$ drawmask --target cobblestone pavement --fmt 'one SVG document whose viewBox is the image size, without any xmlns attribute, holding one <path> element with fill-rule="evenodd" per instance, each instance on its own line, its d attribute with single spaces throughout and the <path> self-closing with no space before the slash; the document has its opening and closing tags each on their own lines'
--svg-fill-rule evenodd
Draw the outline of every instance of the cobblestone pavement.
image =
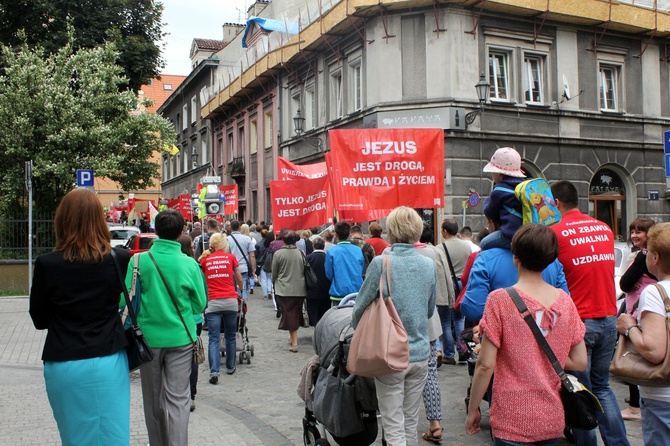
<svg viewBox="0 0 670 446">
<path fill-rule="evenodd" d="M 196 403 L 198 408 L 190 416 L 189 437 L 191 445 L 303 445 L 302 420 L 305 405 L 296 393 L 300 369 L 314 352 L 311 345 L 313 329 L 299 329 L 300 352 L 294 354 L 288 351 L 287 332 L 277 331 L 277 320 L 271 303 L 261 299 L 258 287 L 257 293 L 250 296 L 247 324 L 255 354 L 250 364 L 238 365 L 235 375 L 222 375 L 218 385 L 209 385 L 207 364 L 201 365 Z M 34 330 L 29 316 L 27 298 L 0 298 L 0 444 L 4 446 L 23 445 L 60 445 L 57 429 L 45 393 L 40 357 L 46 332 Z M 470 380 L 465 365 L 444 365 L 439 370 L 444 416 L 443 445 L 468 446 L 490 445 L 487 410 L 483 404 L 483 431 L 474 436 L 466 435 L 463 428 L 465 415 L 464 395 Z M 143 416 L 139 376 L 137 372 L 132 375 L 131 390 L 131 445 L 146 445 L 148 441 Z M 643 445 L 639 423 L 625 422 L 632 446 Z M 619 383 L 612 383 L 622 408 L 627 389 Z M 418 432 L 426 432 L 428 425 L 422 410 Z M 419 445 L 432 444 L 419 439 Z M 560 445 L 570 444 L 564 441 Z"/>
</svg>

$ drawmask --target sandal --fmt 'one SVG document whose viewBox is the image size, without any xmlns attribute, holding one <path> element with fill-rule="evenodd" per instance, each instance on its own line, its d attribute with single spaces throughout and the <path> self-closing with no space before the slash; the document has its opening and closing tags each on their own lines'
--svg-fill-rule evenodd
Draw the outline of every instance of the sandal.
<svg viewBox="0 0 670 446">
<path fill-rule="evenodd" d="M 422 439 L 428 441 L 430 441 L 436 443 L 441 443 L 442 439 L 442 436 L 443 428 L 439 427 L 431 429 L 430 430 L 430 431 L 422 434 Z"/>
</svg>

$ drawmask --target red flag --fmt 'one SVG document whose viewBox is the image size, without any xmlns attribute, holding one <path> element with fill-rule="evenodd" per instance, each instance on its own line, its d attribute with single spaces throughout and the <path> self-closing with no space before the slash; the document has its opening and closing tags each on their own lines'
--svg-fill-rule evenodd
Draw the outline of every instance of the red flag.
<svg viewBox="0 0 670 446">
<path fill-rule="evenodd" d="M 442 129 L 358 129 L 354 130 L 329 130 L 330 149 L 330 172 L 335 208 L 341 211 L 353 211 L 391 209 L 402 205 L 417 208 L 434 208 L 443 206 L 444 190 L 444 138 Z"/>
<path fill-rule="evenodd" d="M 277 157 L 278 175 L 278 180 L 290 180 L 304 178 L 318 178 L 328 175 L 327 170 L 326 163 L 324 162 L 307 165 L 297 165 L 281 157 Z"/>
<path fill-rule="evenodd" d="M 238 210 L 238 186 L 236 183 L 231 185 L 219 185 L 219 189 L 224 198 L 224 214 L 229 215 L 233 214 L 237 215 L 239 211 Z"/>
<path fill-rule="evenodd" d="M 299 229 L 313 227 L 332 221 L 329 212 L 327 187 L 328 183 L 328 176 L 322 176 L 321 178 L 311 179 L 297 179 L 289 181 L 270 181 L 270 187 L 272 202 L 273 225 L 277 233 L 282 228 Z"/>
</svg>

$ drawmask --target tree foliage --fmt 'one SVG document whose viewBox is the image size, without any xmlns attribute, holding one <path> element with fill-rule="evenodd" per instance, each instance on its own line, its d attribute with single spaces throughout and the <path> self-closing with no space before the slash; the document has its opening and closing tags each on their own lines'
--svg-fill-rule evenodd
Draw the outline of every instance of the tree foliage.
<svg viewBox="0 0 670 446">
<path fill-rule="evenodd" d="M 153 0 L 0 0 L 0 42 L 8 46 L 19 47 L 25 42 L 32 48 L 39 46 L 45 49 L 45 54 L 54 53 L 69 42 L 68 23 L 74 28 L 74 49 L 93 48 L 106 42 L 115 42 L 119 51 L 117 63 L 123 67 L 125 75 L 128 79 L 128 87 L 135 91 L 159 74 L 164 65 L 158 43 L 164 36 L 162 29 L 162 17 L 163 5 Z M 21 29 L 25 32 L 25 39 L 20 36 Z"/>
<path fill-rule="evenodd" d="M 118 86 L 126 81 L 115 63 L 119 55 L 113 43 L 94 48 L 75 51 L 71 43 L 46 57 L 42 48 L 30 49 L 25 45 L 19 49 L 2 48 L 6 64 L 4 73 L 0 78 L 0 178 L 4 190 L 0 200 L 0 210 L 10 210 L 24 207 L 24 166 L 26 161 L 33 160 L 33 197 L 37 210 L 53 210 L 62 196 L 76 186 L 76 169 L 94 169 L 96 177 L 106 177 L 119 183 L 123 190 L 143 189 L 153 185 L 152 178 L 158 175 L 159 165 L 150 159 L 153 152 L 172 145 L 176 138 L 174 128 L 169 121 L 157 115 L 136 112 L 138 96 L 130 90 L 120 91 Z"/>
</svg>

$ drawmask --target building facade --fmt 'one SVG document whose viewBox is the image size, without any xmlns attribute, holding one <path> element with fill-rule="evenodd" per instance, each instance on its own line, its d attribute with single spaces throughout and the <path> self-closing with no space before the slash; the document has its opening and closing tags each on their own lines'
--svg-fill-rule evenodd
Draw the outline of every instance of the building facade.
<svg viewBox="0 0 670 446">
<path fill-rule="evenodd" d="M 247 64 L 237 77 L 224 84 L 203 107 L 202 116 L 216 120 L 215 158 L 220 172 L 237 158 L 244 158 L 245 193 L 256 197 L 246 202 L 248 218 L 270 219 L 267 183 L 276 173 L 276 155 L 299 164 L 323 160 L 322 148 L 328 150 L 327 130 L 340 128 L 437 127 L 445 129 L 445 205 L 442 215 L 455 217 L 476 229 L 485 224 L 481 206 L 463 210 L 463 203 L 474 190 L 486 198 L 493 184 L 482 169 L 497 147 L 512 146 L 521 153 L 528 176 L 544 177 L 550 182 L 565 179 L 575 182 L 580 193 L 580 209 L 608 223 L 618 237 L 627 238 L 627 225 L 640 214 L 661 221 L 670 217 L 663 138 L 670 125 L 670 41 L 670 16 L 657 8 L 648 8 L 632 2 L 517 0 L 458 1 L 396 0 L 354 0 L 330 2 L 328 9 L 303 10 L 296 2 L 275 0 L 260 13 L 272 19 L 274 11 L 294 11 L 300 31 L 280 46 L 265 52 L 247 48 Z M 480 108 L 475 86 L 482 74 L 490 86 L 484 112 L 467 125 L 464 116 Z M 295 135 L 292 119 L 299 109 L 305 120 L 305 135 Z M 271 125 L 265 125 L 266 111 L 272 111 Z M 263 144 L 259 162 L 259 137 Z"/>
</svg>

